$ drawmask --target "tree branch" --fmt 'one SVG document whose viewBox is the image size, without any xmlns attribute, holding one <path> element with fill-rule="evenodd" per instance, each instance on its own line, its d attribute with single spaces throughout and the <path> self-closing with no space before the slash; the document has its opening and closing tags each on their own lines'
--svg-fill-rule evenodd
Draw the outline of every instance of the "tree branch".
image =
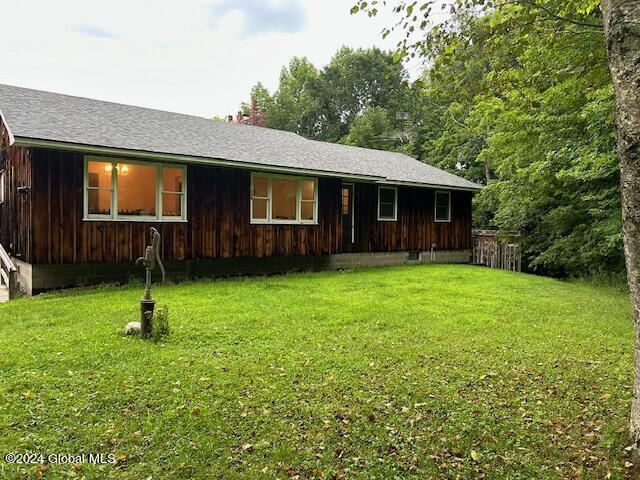
<svg viewBox="0 0 640 480">
<path fill-rule="evenodd" d="M 547 7 L 539 4 L 531 0 L 515 0 L 511 1 L 508 1 L 497 4 L 496 7 L 504 6 L 510 4 L 525 4 L 543 11 L 554 18 L 558 20 L 576 25 L 594 28 L 602 29 L 602 25 L 593 23 L 583 22 L 569 18 L 561 16 L 557 14 Z"/>
</svg>

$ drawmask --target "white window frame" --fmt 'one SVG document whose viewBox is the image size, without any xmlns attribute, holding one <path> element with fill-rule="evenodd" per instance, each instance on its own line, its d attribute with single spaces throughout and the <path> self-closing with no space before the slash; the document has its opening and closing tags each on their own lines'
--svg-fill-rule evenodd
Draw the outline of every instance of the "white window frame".
<svg viewBox="0 0 640 480">
<path fill-rule="evenodd" d="M 89 156 L 84 156 L 83 183 L 83 221 L 109 221 L 132 222 L 187 222 L 187 169 L 185 165 L 140 161 L 121 158 L 113 158 Z M 132 164 L 150 167 L 154 167 L 156 171 L 156 216 L 124 215 L 118 215 L 118 181 L 117 164 Z M 89 190 L 88 165 L 90 161 L 112 164 L 111 179 L 111 202 L 109 215 L 95 214 L 89 214 L 88 197 Z M 166 191 L 166 193 L 181 193 L 181 216 L 162 216 L 163 172 L 164 167 L 181 169 L 183 175 L 182 192 L 174 192 Z"/>
<path fill-rule="evenodd" d="M 251 177 L 249 197 L 250 211 L 250 223 L 258 225 L 271 224 L 318 225 L 318 179 L 314 177 L 308 177 L 289 175 L 274 174 L 258 172 L 252 172 Z M 272 194 L 272 180 L 277 178 L 292 180 L 296 180 L 296 219 L 291 220 L 275 219 L 272 218 L 273 195 Z M 254 219 L 253 214 L 253 201 L 254 197 L 253 192 L 254 177 L 266 177 L 268 184 L 268 197 L 257 196 L 254 198 L 267 200 L 267 219 Z M 314 185 L 314 200 L 313 220 L 303 220 L 301 217 L 301 207 L 303 202 L 311 202 L 311 200 L 302 200 L 302 181 L 313 181 Z"/>
<path fill-rule="evenodd" d="M 451 191 L 444 191 L 438 190 L 440 191 L 435 191 L 434 196 L 434 221 L 440 223 L 451 223 Z M 448 208 L 447 212 L 448 214 L 447 219 L 438 219 L 437 215 L 438 195 L 442 195 L 440 194 L 447 195 L 448 199 Z"/>
<path fill-rule="evenodd" d="M 389 186 L 378 186 L 377 213 L 377 221 L 388 221 L 390 222 L 397 221 L 398 201 L 398 191 L 397 187 Z M 394 212 L 393 217 L 381 217 L 380 211 L 381 197 L 381 190 L 394 190 Z"/>
<path fill-rule="evenodd" d="M 6 173 L 6 169 L 4 169 L 0 171 L 0 204 L 1 204 L 5 203 L 6 199 L 6 180 L 7 176 Z"/>
</svg>

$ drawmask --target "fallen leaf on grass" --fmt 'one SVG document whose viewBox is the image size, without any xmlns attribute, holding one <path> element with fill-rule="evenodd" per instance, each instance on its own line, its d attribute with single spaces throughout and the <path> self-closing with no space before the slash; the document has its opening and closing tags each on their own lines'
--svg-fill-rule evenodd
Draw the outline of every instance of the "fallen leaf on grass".
<svg viewBox="0 0 640 480">
<path fill-rule="evenodd" d="M 35 473 L 35 476 L 36 480 L 40 480 L 43 476 L 44 473 L 48 467 L 48 464 L 44 463 L 38 467 L 38 468 Z"/>
<path fill-rule="evenodd" d="M 232 447 L 232 451 L 235 452 L 245 452 L 250 453 L 254 450 L 254 446 L 250 443 L 246 443 L 244 444 Z"/>
</svg>

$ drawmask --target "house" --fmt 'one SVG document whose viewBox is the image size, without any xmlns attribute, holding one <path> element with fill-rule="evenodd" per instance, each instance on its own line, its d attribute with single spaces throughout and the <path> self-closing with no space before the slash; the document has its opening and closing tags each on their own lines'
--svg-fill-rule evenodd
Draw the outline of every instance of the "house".
<svg viewBox="0 0 640 480">
<path fill-rule="evenodd" d="M 149 242 L 149 226 L 155 226 L 162 235 L 162 255 L 169 274 L 179 278 L 414 262 L 468 262 L 470 257 L 472 196 L 480 186 L 401 154 L 309 140 L 293 133 L 252 126 L 215 122 L 204 118 L 10 86 L 0 86 L 0 185 L 0 243 L 17 268 L 20 285 L 28 294 L 46 289 L 126 279 L 143 272 L 134 262 Z"/>
</svg>

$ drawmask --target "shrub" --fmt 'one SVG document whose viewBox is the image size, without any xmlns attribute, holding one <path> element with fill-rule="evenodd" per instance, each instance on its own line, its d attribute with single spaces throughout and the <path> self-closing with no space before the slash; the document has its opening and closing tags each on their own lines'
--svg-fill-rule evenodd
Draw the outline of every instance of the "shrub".
<svg viewBox="0 0 640 480">
<path fill-rule="evenodd" d="M 153 320 L 151 323 L 151 332 L 150 337 L 156 342 L 160 341 L 165 337 L 169 335 L 170 332 L 168 316 L 168 307 L 164 306 L 156 309 L 153 316 Z"/>
</svg>

